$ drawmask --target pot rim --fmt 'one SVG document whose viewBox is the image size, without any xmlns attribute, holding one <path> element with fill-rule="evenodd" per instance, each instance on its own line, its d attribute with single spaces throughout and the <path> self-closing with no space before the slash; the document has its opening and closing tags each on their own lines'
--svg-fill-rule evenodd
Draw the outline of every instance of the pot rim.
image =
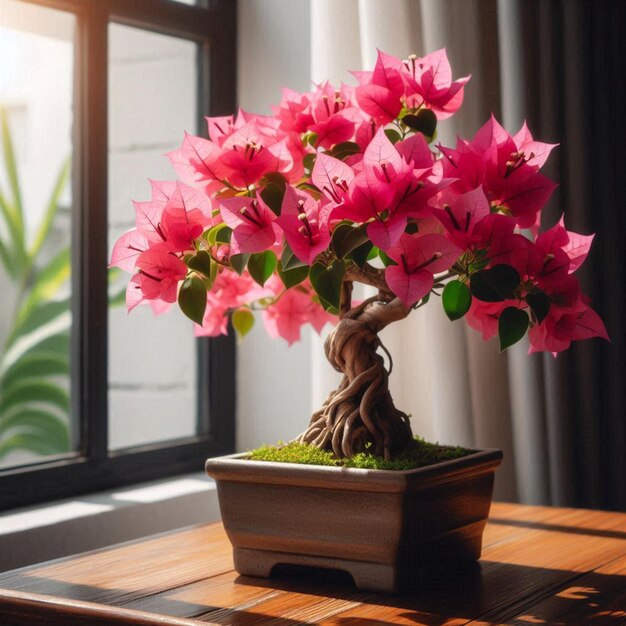
<svg viewBox="0 0 626 626">
<path fill-rule="evenodd" d="M 503 455 L 501 450 L 493 448 L 471 449 L 471 453 L 465 456 L 409 470 L 392 470 L 352 468 L 266 461 L 255 461 L 246 459 L 247 452 L 211 458 L 206 461 L 205 467 L 207 474 L 218 481 L 222 480 L 266 484 L 299 485 L 301 486 L 366 491 L 399 492 L 424 488 L 468 478 L 476 475 L 494 471 L 502 462 Z"/>
</svg>

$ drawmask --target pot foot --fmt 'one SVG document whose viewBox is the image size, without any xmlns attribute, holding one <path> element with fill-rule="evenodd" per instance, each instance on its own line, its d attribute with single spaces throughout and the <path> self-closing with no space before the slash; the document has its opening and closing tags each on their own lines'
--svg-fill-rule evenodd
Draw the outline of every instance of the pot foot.
<svg viewBox="0 0 626 626">
<path fill-rule="evenodd" d="M 279 565 L 293 565 L 329 569 L 343 571 L 349 574 L 359 590 L 383 593 L 397 593 L 401 590 L 399 576 L 396 568 L 391 565 L 325 557 L 240 548 L 234 548 L 233 553 L 235 571 L 244 576 L 270 578 L 275 567 Z"/>
</svg>

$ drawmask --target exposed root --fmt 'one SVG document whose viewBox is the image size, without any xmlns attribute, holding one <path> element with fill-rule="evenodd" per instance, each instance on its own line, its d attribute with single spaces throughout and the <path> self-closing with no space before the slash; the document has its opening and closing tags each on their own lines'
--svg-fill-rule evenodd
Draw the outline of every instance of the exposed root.
<svg viewBox="0 0 626 626">
<path fill-rule="evenodd" d="M 408 311 L 397 298 L 386 304 L 378 295 L 347 312 L 327 339 L 325 345 L 326 356 L 335 369 L 344 375 L 339 387 L 329 395 L 321 409 L 313 414 L 307 431 L 300 436 L 298 440 L 325 449 L 331 450 L 339 457 L 351 457 L 371 444 L 371 453 L 388 459 L 395 453 L 405 448 L 413 438 L 408 416 L 394 407 L 388 388 L 388 375 L 383 356 L 377 353 L 379 347 L 383 349 L 389 360 L 391 370 L 391 357 L 380 341 L 377 333 L 390 323 L 407 316 Z"/>
</svg>

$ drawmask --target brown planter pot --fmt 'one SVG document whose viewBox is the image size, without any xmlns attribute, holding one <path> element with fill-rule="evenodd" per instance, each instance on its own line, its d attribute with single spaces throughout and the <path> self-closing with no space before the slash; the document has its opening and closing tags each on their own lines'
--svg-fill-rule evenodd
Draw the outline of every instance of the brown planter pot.
<svg viewBox="0 0 626 626">
<path fill-rule="evenodd" d="M 206 464 L 207 474 L 216 480 L 223 523 L 233 547 L 235 568 L 241 575 L 269 577 L 275 565 L 284 564 L 330 568 L 347 571 L 360 589 L 392 593 L 415 588 L 425 567 L 432 563 L 476 561 L 480 557 L 483 531 L 490 508 L 495 470 L 501 462 L 503 452 L 489 449 L 476 451 L 465 457 L 409 471 L 369 470 L 243 460 L 243 454 L 209 459 Z"/>
</svg>

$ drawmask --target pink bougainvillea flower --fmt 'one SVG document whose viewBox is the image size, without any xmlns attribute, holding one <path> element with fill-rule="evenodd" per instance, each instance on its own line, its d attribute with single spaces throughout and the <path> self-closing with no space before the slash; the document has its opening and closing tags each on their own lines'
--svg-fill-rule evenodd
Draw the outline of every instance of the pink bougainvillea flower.
<svg viewBox="0 0 626 626">
<path fill-rule="evenodd" d="M 352 72 L 361 83 L 356 89 L 356 99 L 361 109 L 368 115 L 375 120 L 377 124 L 384 125 L 394 120 L 402 108 L 402 103 L 401 99 L 405 90 L 405 85 L 401 75 L 401 63 L 398 59 L 379 50 L 375 66 L 373 72 Z"/>
<path fill-rule="evenodd" d="M 402 76 L 406 84 L 405 99 L 407 107 L 412 109 L 424 107 L 433 111 L 439 119 L 446 119 L 455 113 L 462 105 L 464 92 L 464 85 L 469 81 L 470 75 L 454 81 L 452 79 L 452 73 L 445 47 L 420 58 L 413 55 L 407 60 L 402 63 Z"/>
<path fill-rule="evenodd" d="M 204 188 L 209 192 L 221 189 L 228 170 L 222 159 L 222 150 L 218 144 L 209 140 L 185 133 L 184 139 L 181 148 L 170 152 L 166 155 L 169 159 L 177 175 L 187 184 Z"/>
<path fill-rule="evenodd" d="M 490 119 L 476 134 L 472 142 L 458 139 L 456 150 L 438 146 L 445 158 L 444 167 L 444 175 L 457 180 L 452 187 L 457 191 L 471 191 L 480 183 L 491 206 L 505 213 L 514 216 L 518 225 L 523 228 L 529 228 L 535 225 L 539 211 L 545 206 L 555 187 L 555 183 L 538 172 L 540 160 L 534 162 L 530 155 L 520 151 L 513 139 L 491 115 Z"/>
<path fill-rule="evenodd" d="M 553 253 L 555 249 L 562 250 L 567 256 L 569 260 L 569 273 L 572 273 L 580 267 L 588 255 L 592 243 L 595 235 L 582 235 L 571 231 L 567 231 L 564 224 L 563 216 L 562 216 L 557 224 L 547 231 L 538 235 L 537 240 L 537 245 L 547 254 Z"/>
<path fill-rule="evenodd" d="M 163 209 L 161 225 L 161 229 L 172 250 L 179 252 L 184 252 L 193 248 L 193 241 L 197 238 L 212 224 L 211 205 L 205 193 L 179 182 L 175 190 L 168 200 Z"/>
<path fill-rule="evenodd" d="M 529 353 L 541 351 L 551 352 L 555 357 L 557 353 L 569 348 L 572 341 L 581 340 L 597 337 L 610 341 L 605 326 L 598 314 L 586 304 L 581 302 L 572 310 L 561 310 L 552 306 L 547 316 L 543 322 L 532 327 L 529 332 L 530 347 Z"/>
<path fill-rule="evenodd" d="M 324 325 L 328 322 L 332 323 L 336 321 L 336 317 L 332 316 L 324 311 L 320 306 L 313 301 L 314 292 L 308 283 L 304 283 L 296 287 L 285 290 L 279 278 L 275 275 L 268 280 L 266 286 L 276 294 L 276 300 L 263 311 L 263 317 L 264 325 L 269 336 L 273 338 L 282 337 L 290 345 L 299 340 L 301 336 L 301 328 L 307 323 L 311 323 L 317 331 L 321 332 Z"/>
<path fill-rule="evenodd" d="M 327 248 L 331 237 L 328 227 L 328 218 L 332 206 L 315 200 L 308 193 L 295 189 L 288 185 L 285 190 L 280 216 L 276 221 L 282 229 L 289 245 L 298 259 L 310 266 L 318 254 Z"/>
<path fill-rule="evenodd" d="M 523 154 L 527 164 L 539 169 L 544 165 L 553 149 L 559 145 L 540 142 L 534 140 L 527 126 L 526 120 L 523 125 L 517 133 L 513 136 L 513 140 L 517 148 L 518 154 Z"/>
<path fill-rule="evenodd" d="M 259 124 L 257 120 L 253 119 L 229 136 L 223 143 L 220 161 L 226 170 L 226 179 L 234 186 L 244 188 L 257 183 L 267 172 L 278 172 L 286 174 L 293 168 L 293 159 L 287 145 L 286 138 L 277 139 L 269 136 Z"/>
<path fill-rule="evenodd" d="M 222 116 L 206 117 L 208 132 L 211 141 L 221 147 L 226 138 L 228 138 L 234 131 L 237 128 L 233 114 L 228 116 Z"/>
<path fill-rule="evenodd" d="M 434 274 L 450 268 L 458 258 L 462 250 L 446 237 L 438 234 L 413 235 L 403 234 L 396 245 L 389 249 L 387 255 L 398 264 L 388 266 L 385 271 L 385 278 L 390 288 L 401 300 L 409 308 L 431 291 L 434 283 Z"/>
<path fill-rule="evenodd" d="M 355 123 L 360 117 L 358 112 L 350 103 L 347 95 L 347 91 L 343 86 L 341 90 L 336 90 L 330 83 L 326 82 L 316 87 L 312 95 L 310 107 L 314 119 L 307 130 L 318 134 L 316 145 L 328 149 L 335 145 L 352 139 L 355 132 Z"/>
<path fill-rule="evenodd" d="M 139 289 L 141 293 L 141 298 L 132 298 L 127 294 L 127 303 L 130 298 L 130 306 L 135 306 L 142 300 L 149 300 L 160 299 L 166 302 L 175 302 L 177 298 L 177 292 L 178 282 L 186 276 L 187 270 L 186 264 L 164 246 L 155 246 L 138 255 L 135 266 L 139 271 L 133 278 L 133 282 Z"/>
<path fill-rule="evenodd" d="M 281 101 L 278 106 L 273 109 L 282 129 L 287 132 L 306 133 L 314 121 L 310 106 L 311 102 L 311 94 L 303 94 L 287 88 L 283 88 Z"/>
<path fill-rule="evenodd" d="M 490 214 L 489 204 L 481 185 L 475 189 L 461 194 L 457 194 L 446 189 L 435 197 L 431 202 L 434 206 L 434 213 L 446 229 L 453 241 L 462 248 L 467 248 L 482 239 L 482 233 L 475 233 L 476 226 Z"/>
<path fill-rule="evenodd" d="M 233 230 L 230 246 L 232 254 L 261 252 L 273 245 L 280 236 L 280 229 L 276 221 L 276 216 L 260 197 L 255 198 L 238 196 L 236 197 L 219 199 L 220 213 L 224 223 Z"/>
<path fill-rule="evenodd" d="M 348 219 L 360 223 L 368 223 L 367 230 L 368 237 L 378 247 L 385 250 L 396 244 L 406 227 L 408 218 L 419 218 L 429 215 L 428 199 L 450 181 L 443 181 L 441 165 L 433 162 L 431 154 L 423 155 L 418 141 L 402 146 L 410 160 L 405 159 L 380 128 L 365 151 L 360 166 L 361 170 L 341 196 L 332 213 L 332 220 Z M 415 165 L 428 165 L 423 168 Z M 326 194 L 332 199 L 333 194 Z"/>
<path fill-rule="evenodd" d="M 128 272 L 134 272 L 136 260 L 141 253 L 148 249 L 149 245 L 148 241 L 145 236 L 135 229 L 131 229 L 122 235 L 115 243 L 112 252 L 109 267 L 117 267 Z"/>
<path fill-rule="evenodd" d="M 499 317 L 503 310 L 511 306 L 517 306 L 518 302 L 508 300 L 501 302 L 486 302 L 473 298 L 471 302 L 471 306 L 465 317 L 469 326 L 481 333 L 483 341 L 486 341 L 496 336 L 498 332 Z"/>
<path fill-rule="evenodd" d="M 346 197 L 349 186 L 354 179 L 355 175 L 351 167 L 342 161 L 320 152 L 317 156 L 312 172 L 311 178 L 312 182 L 322 193 L 327 198 L 338 206 Z"/>
</svg>

